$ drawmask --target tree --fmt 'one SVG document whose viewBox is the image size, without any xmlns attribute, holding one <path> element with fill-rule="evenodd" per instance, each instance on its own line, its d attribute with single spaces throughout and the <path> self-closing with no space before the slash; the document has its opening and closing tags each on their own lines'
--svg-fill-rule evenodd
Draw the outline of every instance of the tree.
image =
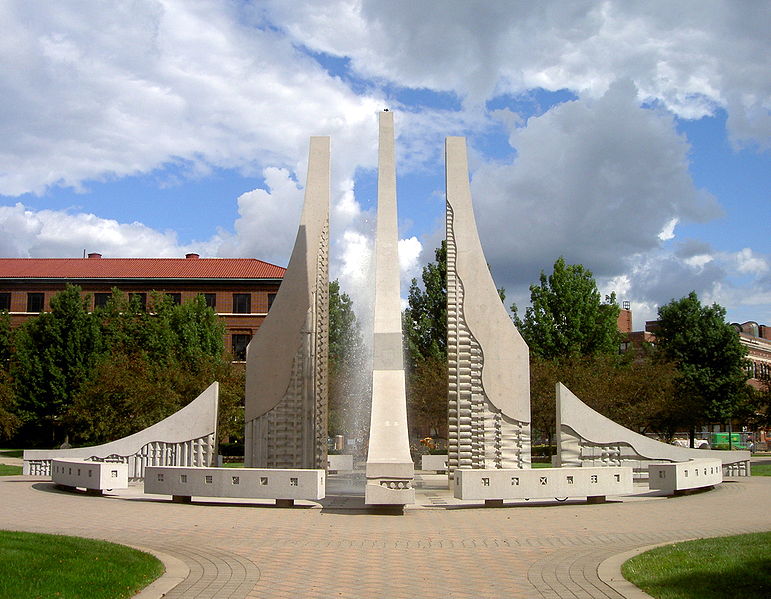
<svg viewBox="0 0 771 599">
<path fill-rule="evenodd" d="M 0 369 L 8 369 L 9 367 L 12 348 L 12 333 L 9 313 L 6 311 L 0 311 Z"/>
<path fill-rule="evenodd" d="M 527 308 L 524 320 L 518 316 L 516 304 L 511 306 L 515 323 L 530 349 L 531 354 L 545 358 L 556 358 L 569 356 L 617 353 L 621 338 L 616 326 L 619 312 L 614 292 L 603 303 L 592 274 L 581 265 L 567 265 L 561 256 L 554 264 L 553 273 L 548 278 L 542 270 L 539 285 L 530 286 L 532 306 Z"/>
<path fill-rule="evenodd" d="M 356 437 L 363 435 L 369 424 L 369 412 L 366 406 L 370 381 L 365 369 L 366 350 L 363 341 L 359 322 L 353 309 L 353 302 L 347 294 L 340 291 L 340 283 L 336 280 L 329 283 L 329 407 L 328 430 L 330 435 L 345 434 Z"/>
<path fill-rule="evenodd" d="M 659 431 L 666 430 L 671 414 L 675 372 L 673 364 L 646 356 L 637 357 L 602 354 L 585 356 L 571 356 L 560 359 L 547 359 L 531 355 L 530 367 L 531 387 L 531 415 L 534 438 L 543 436 L 549 444 L 555 431 L 555 384 L 560 381 L 592 408 L 618 423 L 637 432 Z"/>
<path fill-rule="evenodd" d="M 0 439 L 10 439 L 20 424 L 15 412 L 15 405 L 12 381 L 10 374 L 10 360 L 12 352 L 12 333 L 10 323 L 10 317 L 7 311 L 0 311 Z"/>
<path fill-rule="evenodd" d="M 683 424 L 688 426 L 693 440 L 696 425 L 705 422 L 721 422 L 731 417 L 739 404 L 746 398 L 747 391 L 746 350 L 741 344 L 735 330 L 725 320 L 726 310 L 717 304 L 708 307 L 702 305 L 694 291 L 687 296 L 659 307 L 656 334 L 658 348 L 663 356 L 675 363 L 678 373 L 676 381 L 676 396 Z"/>
<path fill-rule="evenodd" d="M 51 312 L 46 312 L 27 322 L 18 330 L 15 337 L 16 355 L 13 370 L 14 383 L 18 414 L 27 440 L 32 443 L 49 443 L 63 440 L 60 429 L 62 419 L 71 405 L 74 394 L 88 377 L 103 347 L 100 329 L 97 320 L 88 311 L 90 296 L 81 297 L 81 288 L 68 285 L 65 290 L 55 295 L 50 302 Z"/>
<path fill-rule="evenodd" d="M 403 327 L 406 362 L 408 411 L 413 430 L 418 430 L 418 436 L 428 435 L 445 438 L 447 434 L 448 385 L 447 364 L 447 280 L 446 241 L 435 251 L 435 261 L 424 266 L 421 277 L 422 288 L 416 279 L 412 280 L 408 296 L 408 305 L 403 314 Z"/>
<path fill-rule="evenodd" d="M 413 365 L 428 358 L 447 358 L 447 281 L 446 242 L 442 241 L 441 246 L 435 250 L 435 261 L 426 265 L 423 269 L 422 275 L 423 289 L 419 286 L 416 279 L 412 280 L 408 297 L 408 306 L 403 315 L 403 330 L 409 357 Z"/>
</svg>

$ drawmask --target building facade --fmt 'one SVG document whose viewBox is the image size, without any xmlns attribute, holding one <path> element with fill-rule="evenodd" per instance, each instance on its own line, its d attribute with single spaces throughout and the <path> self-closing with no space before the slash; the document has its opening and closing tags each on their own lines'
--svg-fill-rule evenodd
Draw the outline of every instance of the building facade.
<svg viewBox="0 0 771 599">
<path fill-rule="evenodd" d="M 198 254 L 190 253 L 184 258 L 103 258 L 99 253 L 91 253 L 85 258 L 0 258 L 0 310 L 9 311 L 13 328 L 21 325 L 24 321 L 50 309 L 50 299 L 69 284 L 78 286 L 91 297 L 91 309 L 105 305 L 114 287 L 134 298 L 144 305 L 152 292 L 167 293 L 175 303 L 185 303 L 200 293 L 225 323 L 225 347 L 232 353 L 235 360 L 244 360 L 248 343 L 267 315 L 285 272 L 284 268 L 255 259 L 200 258 Z"/>
<path fill-rule="evenodd" d="M 749 383 L 757 388 L 762 388 L 763 382 L 771 380 L 771 327 L 752 321 L 731 324 L 737 331 L 741 343 L 747 350 L 748 368 L 750 376 Z"/>
</svg>

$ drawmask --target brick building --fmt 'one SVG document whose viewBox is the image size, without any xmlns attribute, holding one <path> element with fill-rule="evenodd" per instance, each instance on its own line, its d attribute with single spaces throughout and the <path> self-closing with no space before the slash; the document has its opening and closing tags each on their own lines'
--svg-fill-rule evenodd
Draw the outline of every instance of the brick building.
<svg viewBox="0 0 771 599">
<path fill-rule="evenodd" d="M 151 292 L 156 291 L 169 294 L 175 302 L 181 303 L 201 294 L 223 320 L 226 328 L 225 347 L 232 352 L 236 359 L 244 359 L 246 346 L 266 316 L 286 269 L 255 259 L 201 258 L 196 254 L 187 254 L 185 258 L 103 258 L 99 253 L 92 253 L 85 258 L 0 258 L 0 309 L 10 312 L 12 326 L 18 326 L 25 320 L 49 309 L 50 298 L 69 284 L 80 286 L 84 292 L 91 295 L 92 308 L 106 304 L 113 288 L 117 288 L 144 303 Z"/>
<path fill-rule="evenodd" d="M 747 357 L 750 362 L 749 370 L 750 378 L 749 383 L 756 387 L 761 388 L 761 379 L 768 381 L 771 376 L 771 327 L 752 321 L 731 324 L 737 331 L 740 341 L 747 349 Z"/>
</svg>

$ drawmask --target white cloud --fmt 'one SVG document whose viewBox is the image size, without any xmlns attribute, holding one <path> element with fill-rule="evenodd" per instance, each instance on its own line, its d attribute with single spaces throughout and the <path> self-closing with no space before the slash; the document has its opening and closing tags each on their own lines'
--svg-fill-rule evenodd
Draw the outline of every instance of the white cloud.
<svg viewBox="0 0 771 599">
<path fill-rule="evenodd" d="M 749 248 L 744 248 L 735 254 L 738 272 L 745 274 L 761 275 L 769 271 L 769 263 L 765 258 L 758 256 Z"/>
<path fill-rule="evenodd" d="M 263 172 L 267 189 L 256 189 L 243 194 L 238 199 L 238 217 L 234 224 L 235 235 L 229 235 L 223 232 L 219 234 L 221 242 L 218 252 L 219 256 L 245 256 L 256 257 L 269 262 L 285 266 L 288 262 L 295 239 L 303 201 L 303 192 L 288 170 L 270 167 Z"/>
<path fill-rule="evenodd" d="M 400 239 L 398 243 L 398 254 L 400 266 L 400 270 L 402 282 L 408 285 L 411 279 L 418 276 L 421 267 L 419 260 L 423 247 L 420 241 L 415 237 L 411 237 L 406 239 Z"/>
<path fill-rule="evenodd" d="M 641 100 L 657 101 L 683 118 L 699 118 L 722 106 L 728 111 L 730 128 L 738 144 L 753 140 L 765 146 L 771 137 L 771 82 L 767 70 L 771 13 L 764 2 L 735 2 L 715 0 L 706 4 L 697 0 L 663 3 L 627 0 L 596 2 L 592 0 L 523 2 L 479 0 L 462 2 L 395 0 L 388 2 L 372 0 L 307 1 L 305 6 L 276 0 L 270 2 L 270 15 L 296 42 L 322 52 L 351 58 L 351 68 L 363 78 L 382 78 L 403 86 L 455 92 L 475 104 L 501 93 L 517 93 L 539 86 L 549 90 L 572 89 L 587 97 L 601 97 L 621 72 L 635 81 Z"/>
<path fill-rule="evenodd" d="M 472 183 L 477 221 L 487 257 L 499 282 L 509 288 L 535 281 L 541 269 L 548 269 L 561 254 L 569 263 L 581 263 L 592 269 L 596 277 L 616 276 L 625 272 L 628 257 L 658 249 L 661 243 L 660 233 L 674 221 L 705 221 L 720 213 L 713 198 L 695 189 L 688 172 L 688 142 L 676 132 L 670 116 L 638 107 L 634 86 L 628 82 L 617 82 L 602 98 L 563 103 L 511 132 L 511 142 L 518 152 L 513 164 L 484 164 L 474 173 Z"/>
<path fill-rule="evenodd" d="M 658 237 L 661 241 L 665 241 L 673 239 L 675 237 L 674 232 L 675 228 L 679 221 L 678 217 L 673 217 L 670 221 L 666 223 L 658 235 Z"/>
<path fill-rule="evenodd" d="M 238 168 L 251 173 L 270 165 L 301 171 L 309 134 L 333 134 L 337 140 L 336 161 L 349 178 L 356 164 L 374 164 L 372 117 L 383 103 L 366 95 L 358 96 L 339 80 L 331 77 L 314 61 L 293 47 L 291 41 L 258 21 L 245 7 L 210 1 L 192 3 L 176 0 L 159 0 L 155 2 L 53 3 L 44 10 L 25 2 L 5 2 L 0 9 L 3 36 L 0 75 L 3 109 L 0 119 L 0 194 L 17 195 L 30 191 L 40 193 L 53 184 L 79 188 L 85 180 L 106 179 L 154 170 L 171 162 L 204 172 L 212 166 Z"/>
<path fill-rule="evenodd" d="M 179 246 L 175 232 L 159 232 L 139 223 L 120 223 L 114 220 L 101 218 L 92 214 L 72 214 L 62 211 L 42 210 L 38 211 L 27 209 L 21 202 L 11 206 L 0 206 L 0 255 L 11 257 L 81 257 L 84 250 L 102 253 L 106 257 L 181 257 L 188 251 L 206 251 L 212 248 L 208 244 L 194 243 L 189 246 Z"/>
</svg>

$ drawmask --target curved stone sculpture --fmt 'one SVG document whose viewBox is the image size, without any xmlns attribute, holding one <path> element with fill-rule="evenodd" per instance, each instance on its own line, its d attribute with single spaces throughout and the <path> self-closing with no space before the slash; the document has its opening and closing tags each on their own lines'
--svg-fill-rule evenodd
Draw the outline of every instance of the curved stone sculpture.
<svg viewBox="0 0 771 599">
<path fill-rule="evenodd" d="M 557 409 L 557 467 L 607 466 L 632 466 L 640 470 L 649 461 L 681 462 L 705 458 L 716 458 L 722 461 L 724 474 L 728 476 L 749 476 L 750 451 L 728 451 L 685 448 L 660 442 L 625 428 L 594 410 L 579 399 L 563 383 L 556 384 Z"/>
<path fill-rule="evenodd" d="M 395 158 L 393 113 L 385 111 L 379 114 L 378 204 L 375 255 L 375 289 L 371 424 L 366 469 L 365 505 L 405 505 L 415 502 L 415 492 L 413 487 L 414 467 L 410 454 L 406 410 L 406 396 L 401 319 Z"/>
<path fill-rule="evenodd" d="M 113 461 L 127 463 L 129 479 L 136 480 L 144 478 L 145 466 L 212 466 L 215 458 L 215 436 L 217 425 L 219 382 L 214 382 L 194 400 L 189 404 L 160 422 L 134 434 L 102 445 L 80 448 L 53 450 L 25 450 L 23 472 L 30 475 L 50 475 L 51 459 L 83 459 L 93 461 Z"/>
<path fill-rule="evenodd" d="M 473 210 L 468 175 L 468 167 L 465 137 L 447 137 L 446 142 L 446 201 L 447 273 L 449 387 L 449 473 L 459 468 L 530 468 L 530 429 L 529 350 L 503 306 L 486 262 L 478 235 Z"/>
<path fill-rule="evenodd" d="M 285 275 L 268 315 L 247 347 L 245 411 L 245 466 L 250 467 L 275 468 L 326 468 L 327 456 L 328 274 L 328 224 L 330 185 L 330 137 L 311 137 L 304 205 L 297 236 Z"/>
</svg>

